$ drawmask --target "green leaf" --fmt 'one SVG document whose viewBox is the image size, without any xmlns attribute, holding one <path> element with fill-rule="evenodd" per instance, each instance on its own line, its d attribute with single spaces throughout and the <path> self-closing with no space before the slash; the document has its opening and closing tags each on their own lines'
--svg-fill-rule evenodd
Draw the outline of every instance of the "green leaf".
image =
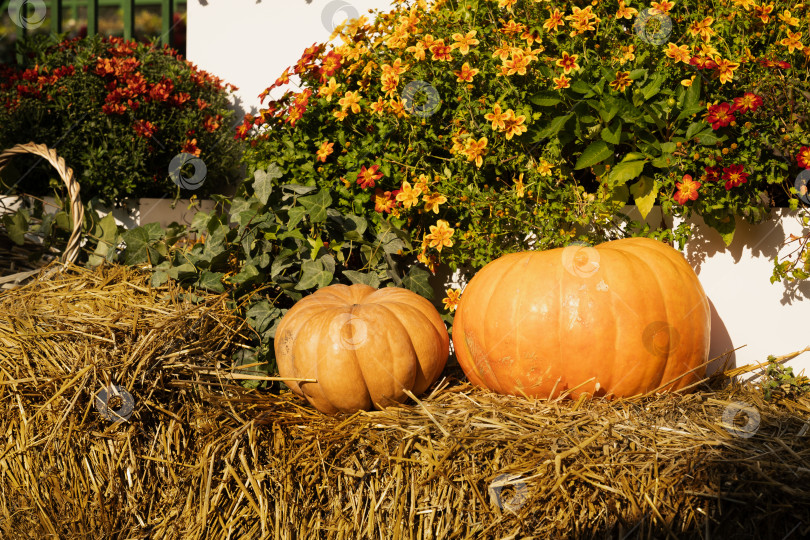
<svg viewBox="0 0 810 540">
<path fill-rule="evenodd" d="M 252 328 L 261 334 L 272 326 L 276 319 L 280 318 L 282 314 L 281 310 L 273 306 L 266 300 L 261 300 L 250 307 L 246 314 L 247 319 Z"/>
<path fill-rule="evenodd" d="M 177 266 L 173 266 L 167 270 L 169 276 L 174 279 L 181 280 L 192 277 L 197 275 L 197 268 L 193 264 L 189 263 L 184 263 Z"/>
<path fill-rule="evenodd" d="M 283 173 L 277 164 L 273 163 L 268 167 L 266 171 L 262 170 L 256 170 L 254 173 L 254 179 L 253 186 L 256 197 L 263 205 L 267 204 L 270 195 L 272 191 L 274 180 L 282 177 Z"/>
<path fill-rule="evenodd" d="M 314 261 L 310 260 L 305 260 L 301 266 L 301 278 L 298 284 L 296 284 L 295 289 L 300 290 L 304 290 L 314 288 L 321 288 L 330 284 L 333 278 L 333 274 L 325 269 L 322 261 L 318 260 Z"/>
<path fill-rule="evenodd" d="M 22 246 L 25 242 L 24 234 L 28 231 L 28 224 L 27 213 L 22 210 L 9 215 L 9 214 L 3 216 L 2 220 L 9 238 L 16 244 Z"/>
<path fill-rule="evenodd" d="M 695 136 L 700 144 L 705 146 L 709 146 L 714 145 L 721 140 L 714 132 L 710 126 L 709 128 L 701 132 Z"/>
<path fill-rule="evenodd" d="M 707 214 L 702 216 L 706 224 L 712 227 L 719 232 L 726 246 L 728 246 L 732 243 L 735 231 L 736 223 L 735 217 L 731 215 L 716 216 L 711 214 Z"/>
<path fill-rule="evenodd" d="M 617 186 L 612 190 L 610 199 L 614 202 L 624 205 L 627 204 L 630 195 L 628 187 L 623 184 Z"/>
<path fill-rule="evenodd" d="M 656 72 L 651 78 L 649 83 L 642 89 L 642 93 L 645 99 L 648 100 L 657 94 L 658 94 L 664 81 L 666 80 L 666 75 L 660 72 Z"/>
<path fill-rule="evenodd" d="M 608 176 L 608 180 L 611 184 L 620 185 L 639 176 L 643 170 L 646 160 L 638 160 L 636 161 L 620 162 L 613 167 Z"/>
<path fill-rule="evenodd" d="M 241 285 L 254 279 L 260 275 L 258 270 L 255 265 L 251 264 L 245 264 L 245 265 L 240 272 L 230 277 L 229 280 L 232 284 Z"/>
<path fill-rule="evenodd" d="M 318 188 L 315 186 L 308 186 L 297 184 L 285 184 L 280 187 L 282 188 L 291 191 L 298 195 L 305 195 L 312 192 Z"/>
<path fill-rule="evenodd" d="M 429 283 L 430 272 L 416 265 L 412 265 L 407 274 L 402 281 L 402 286 L 428 299 L 432 299 L 434 293 L 432 288 Z"/>
<path fill-rule="evenodd" d="M 603 121 L 606 123 L 610 122 L 615 116 L 619 112 L 620 108 L 619 102 L 615 99 L 609 96 L 602 101 L 602 106 L 597 109 Z"/>
<path fill-rule="evenodd" d="M 621 120 L 617 118 L 607 127 L 602 129 L 600 133 L 601 138 L 605 141 L 612 144 L 617 145 L 620 143 L 620 137 L 622 130 L 622 124 Z"/>
<path fill-rule="evenodd" d="M 122 238 L 126 245 L 124 253 L 124 263 L 128 265 L 136 265 L 145 263 L 158 264 L 160 257 L 158 251 L 150 245 L 150 240 L 148 232 L 142 225 L 133 229 L 128 230 L 123 233 Z"/>
<path fill-rule="evenodd" d="M 573 91 L 584 95 L 585 98 L 592 97 L 597 94 L 596 93 L 592 86 L 581 80 L 576 80 L 571 84 L 571 88 Z"/>
<path fill-rule="evenodd" d="M 583 152 L 578 159 L 574 169 L 577 170 L 589 167 L 598 163 L 612 156 L 613 154 L 613 148 L 601 140 L 592 142 Z"/>
<path fill-rule="evenodd" d="M 702 79 L 700 76 L 696 76 L 689 88 L 687 89 L 686 94 L 684 105 L 684 109 L 688 109 L 693 108 L 698 106 L 700 99 L 701 90 L 702 84 Z"/>
<path fill-rule="evenodd" d="M 652 177 L 642 176 L 637 182 L 629 186 L 630 192 L 633 196 L 642 218 L 646 219 L 654 204 L 658 193 L 658 186 Z"/>
<path fill-rule="evenodd" d="M 298 200 L 306 209 L 307 213 L 313 223 L 320 223 L 325 221 L 327 217 L 327 209 L 332 203 L 332 197 L 328 188 L 322 188 L 317 194 L 300 198 Z"/>
<path fill-rule="evenodd" d="M 164 270 L 160 270 L 154 272 L 151 277 L 150 281 L 151 287 L 160 287 L 168 281 L 169 277 L 168 273 Z"/>
<path fill-rule="evenodd" d="M 563 116 L 556 117 L 552 119 L 548 126 L 538 135 L 539 139 L 543 139 L 552 137 L 556 135 L 574 115 L 571 113 Z"/>
<path fill-rule="evenodd" d="M 674 153 L 676 149 L 676 143 L 674 142 L 666 142 L 661 144 L 661 148 L 663 153 Z"/>
<path fill-rule="evenodd" d="M 699 122 L 694 122 L 689 125 L 686 132 L 685 137 L 687 140 L 691 140 L 695 134 L 699 132 L 706 127 L 706 123 L 702 121 L 697 121 Z"/>
<path fill-rule="evenodd" d="M 304 217 L 306 214 L 306 208 L 299 206 L 295 206 L 288 211 L 288 221 L 287 226 L 288 230 L 295 229 Z"/>
<path fill-rule="evenodd" d="M 352 270 L 345 270 L 341 273 L 350 280 L 352 284 L 363 284 L 378 288 L 380 287 L 381 281 L 379 277 L 375 272 L 363 273 Z"/>
<path fill-rule="evenodd" d="M 562 101 L 556 93 L 552 92 L 540 92 L 529 98 L 529 101 L 535 105 L 542 106 L 552 106 L 556 105 Z"/>
<path fill-rule="evenodd" d="M 73 225 L 70 217 L 67 212 L 62 211 L 56 212 L 55 218 L 56 224 L 58 228 L 64 231 L 72 232 Z"/>
<path fill-rule="evenodd" d="M 221 293 L 225 291 L 222 281 L 224 274 L 220 272 L 213 272 L 205 270 L 201 272 L 201 273 L 196 285 L 201 288 L 216 293 Z"/>
</svg>

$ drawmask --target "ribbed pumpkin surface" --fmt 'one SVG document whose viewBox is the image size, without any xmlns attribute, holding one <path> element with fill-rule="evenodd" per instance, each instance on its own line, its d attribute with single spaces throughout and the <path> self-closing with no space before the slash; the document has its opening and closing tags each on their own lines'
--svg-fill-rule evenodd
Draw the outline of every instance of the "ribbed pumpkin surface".
<svg viewBox="0 0 810 540">
<path fill-rule="evenodd" d="M 325 413 L 348 412 L 378 408 L 408 400 L 405 388 L 417 395 L 423 392 L 438 378 L 446 363 L 449 352 L 449 336 L 440 315 L 428 300 L 409 290 L 393 287 L 378 289 L 364 285 L 333 285 L 321 289 L 296 303 L 285 315 L 278 327 L 274 346 L 280 377 L 317 379 L 317 383 L 285 381 L 293 392 L 306 398 L 310 404 Z"/>
<path fill-rule="evenodd" d="M 680 252 L 661 242 L 646 238 L 629 238 L 609 242 L 593 247 L 575 245 L 551 250 L 510 254 L 491 262 L 478 272 L 464 289 L 453 324 L 453 342 L 458 361 L 471 382 L 500 393 L 551 398 L 572 387 L 572 398 L 585 392 L 597 395 L 630 396 L 648 392 L 668 383 L 665 390 L 680 390 L 704 376 L 710 341 L 710 304 L 694 271 Z"/>
</svg>

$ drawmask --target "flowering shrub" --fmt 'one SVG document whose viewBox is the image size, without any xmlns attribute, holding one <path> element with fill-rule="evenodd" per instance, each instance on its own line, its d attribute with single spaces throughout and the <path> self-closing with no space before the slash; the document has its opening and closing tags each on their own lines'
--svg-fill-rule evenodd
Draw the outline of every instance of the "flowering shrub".
<svg viewBox="0 0 810 540">
<path fill-rule="evenodd" d="M 31 141 L 53 146 L 78 175 L 83 198 L 88 199 L 97 195 L 112 203 L 124 197 L 162 196 L 180 191 L 169 177 L 169 164 L 176 155 L 183 152 L 200 157 L 207 165 L 207 178 L 196 194 L 202 195 L 220 190 L 235 177 L 239 144 L 232 136 L 227 92 L 233 87 L 198 69 L 169 48 L 157 49 L 152 45 L 96 36 L 55 42 L 52 37 L 36 36 L 28 42 L 25 65 L 0 65 L 0 148 Z M 34 194 L 50 194 L 54 186 L 49 184 L 53 169 L 42 165 L 25 178 L 20 190 Z"/>
<path fill-rule="evenodd" d="M 438 263 L 479 267 L 507 251 L 558 247 L 574 240 L 598 242 L 626 235 L 647 235 L 683 244 L 691 232 L 687 224 L 670 231 L 630 220 L 621 210 L 626 203 L 636 204 L 644 217 L 656 203 L 669 215 L 687 216 L 695 212 L 731 242 L 736 215 L 756 223 L 775 205 L 799 207 L 794 179 L 810 162 L 808 69 L 810 48 L 807 44 L 809 10 L 792 0 L 759 4 L 751 0 L 665 0 L 646 6 L 627 1 L 483 0 L 400 1 L 390 13 L 378 13 L 373 24 L 365 16 L 337 28 L 332 36 L 342 42 L 313 45 L 261 95 L 268 102 L 256 117 L 248 115 L 236 133 L 250 142 L 245 156 L 251 172 L 275 165 L 282 173 L 277 182 L 316 186 L 334 193 L 334 208 L 367 218 L 376 228 L 387 222 L 408 231 L 414 241 L 413 256 L 433 271 Z M 300 88 L 272 99 L 277 89 L 295 78 Z"/>
</svg>

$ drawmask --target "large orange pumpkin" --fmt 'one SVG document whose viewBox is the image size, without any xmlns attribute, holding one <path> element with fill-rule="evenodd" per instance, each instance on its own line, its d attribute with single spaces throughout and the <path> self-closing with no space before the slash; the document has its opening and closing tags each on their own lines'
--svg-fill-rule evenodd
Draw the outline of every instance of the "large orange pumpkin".
<svg viewBox="0 0 810 540">
<path fill-rule="evenodd" d="M 457 360 L 471 382 L 500 393 L 552 398 L 569 389 L 571 398 L 586 392 L 598 396 L 631 396 L 655 390 L 676 390 L 685 388 L 704 376 L 710 341 L 710 310 L 708 300 L 695 273 L 680 252 L 661 242 L 646 238 L 630 238 L 607 242 L 595 247 L 576 245 L 551 250 L 509 254 L 489 263 L 474 276 L 462 293 L 453 324 L 453 341 Z"/>
<path fill-rule="evenodd" d="M 299 301 L 285 314 L 277 330 L 274 345 L 280 377 L 314 379 L 318 382 L 284 381 L 289 388 L 319 410 L 329 414 L 379 408 L 407 400 L 406 389 L 417 395 L 426 390 L 441 374 L 449 354 L 449 336 L 439 313 L 428 300 L 409 290 L 393 287 L 378 289 L 364 285 L 349 286 L 337 284 L 323 288 Z"/>
</svg>

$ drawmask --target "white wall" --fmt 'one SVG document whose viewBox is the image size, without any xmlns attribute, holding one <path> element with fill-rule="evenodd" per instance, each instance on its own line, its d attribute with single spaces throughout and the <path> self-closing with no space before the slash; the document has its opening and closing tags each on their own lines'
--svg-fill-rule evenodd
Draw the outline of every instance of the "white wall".
<svg viewBox="0 0 810 540">
<path fill-rule="evenodd" d="M 802 235 L 802 227 L 794 220 L 777 220 L 783 212 L 776 212 L 773 220 L 753 228 L 739 220 L 737 233 L 731 246 L 726 248 L 718 234 L 697 220 L 698 232 L 686 248 L 686 256 L 695 269 L 712 303 L 713 309 L 712 357 L 742 346 L 731 358 L 736 365 L 765 361 L 769 354 L 782 355 L 810 346 L 810 282 L 788 287 L 781 283 L 771 285 L 772 259 L 782 241 L 790 234 Z M 388 0 L 314 0 L 309 4 L 304 0 L 193 0 L 188 3 L 188 24 L 187 47 L 189 59 L 202 68 L 237 86 L 244 111 L 257 112 L 259 105 L 258 94 L 273 83 L 285 68 L 295 63 L 305 48 L 316 42 L 326 42 L 336 24 L 346 17 L 367 14 L 370 8 L 387 9 L 392 5 Z M 804 368 L 810 375 L 810 351 L 789 362 L 797 372 Z M 285 89 L 277 89 L 270 97 L 279 97 Z"/>
<path fill-rule="evenodd" d="M 242 111 L 237 118 L 240 122 L 244 112 L 257 113 L 260 106 L 258 95 L 275 81 L 285 69 L 297 61 L 305 49 L 313 44 L 327 41 L 336 25 L 349 18 L 365 15 L 372 19 L 369 9 L 389 10 L 392 4 L 387 0 L 311 0 L 311 4 L 304 0 L 189 0 L 187 7 L 187 57 L 199 67 L 238 87 L 237 93 Z M 270 97 L 280 97 L 286 88 L 273 90 Z M 337 39 L 335 43 L 339 45 L 342 41 Z"/>
</svg>

